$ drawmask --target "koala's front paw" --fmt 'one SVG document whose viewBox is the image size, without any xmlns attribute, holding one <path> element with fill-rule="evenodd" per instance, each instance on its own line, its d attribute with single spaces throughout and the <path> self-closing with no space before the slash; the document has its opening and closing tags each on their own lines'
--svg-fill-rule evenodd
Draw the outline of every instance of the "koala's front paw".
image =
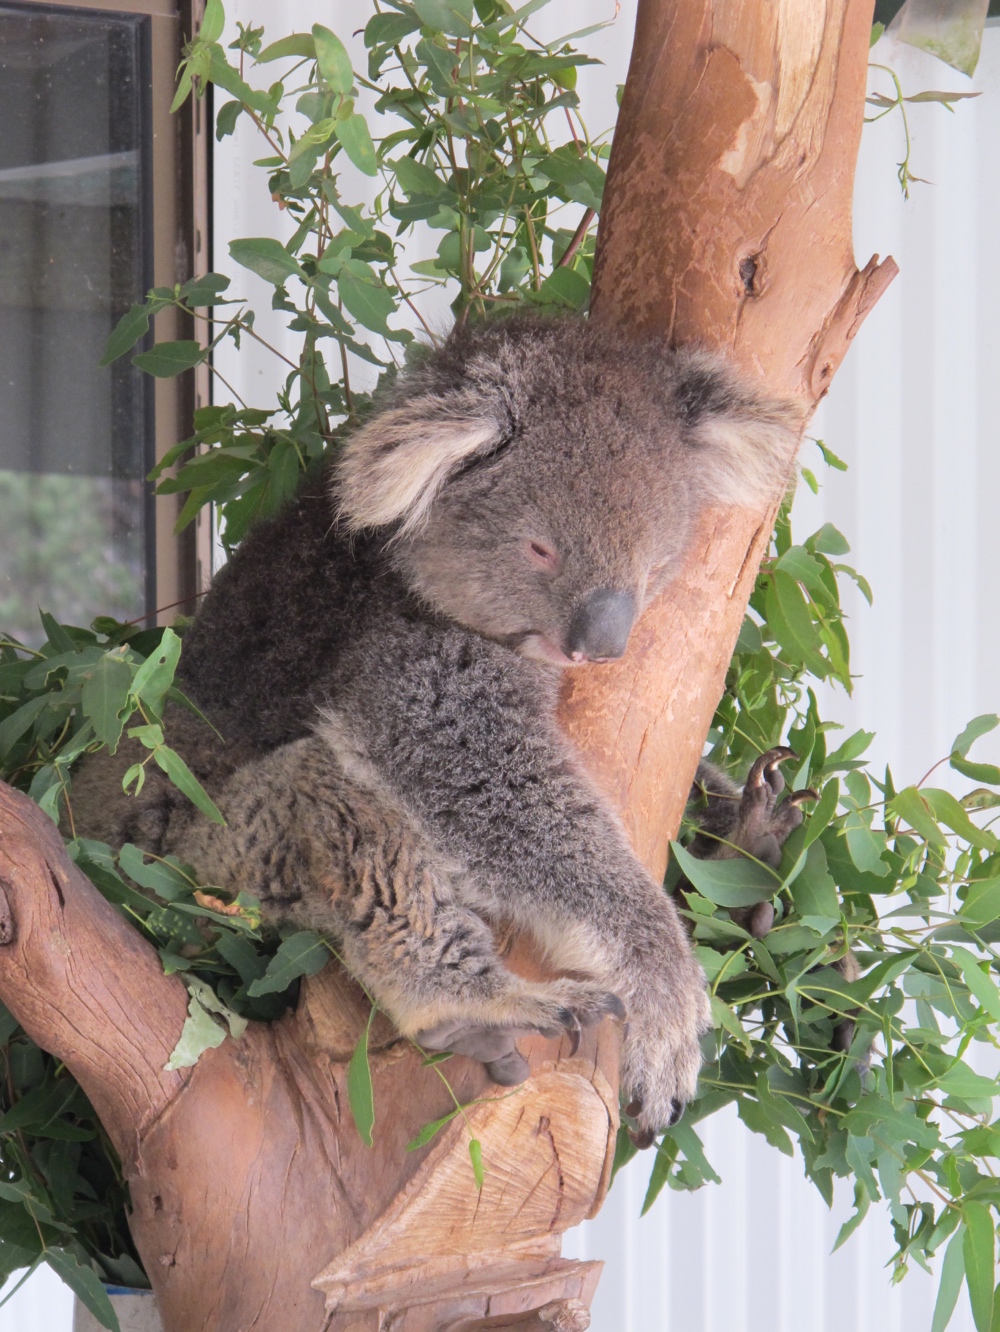
<svg viewBox="0 0 1000 1332">
<path fill-rule="evenodd" d="M 641 1148 L 650 1147 L 659 1132 L 677 1122 L 687 1102 L 694 1096 L 702 1060 L 699 1038 L 711 1026 L 711 1013 L 702 969 L 691 959 L 688 965 L 675 969 L 665 993 L 661 990 L 658 1003 L 650 993 L 631 1015 L 628 1037 L 623 1052 L 622 1087 L 627 1104 L 626 1113 L 637 1120 L 636 1128 L 630 1132 L 633 1142 Z"/>
</svg>

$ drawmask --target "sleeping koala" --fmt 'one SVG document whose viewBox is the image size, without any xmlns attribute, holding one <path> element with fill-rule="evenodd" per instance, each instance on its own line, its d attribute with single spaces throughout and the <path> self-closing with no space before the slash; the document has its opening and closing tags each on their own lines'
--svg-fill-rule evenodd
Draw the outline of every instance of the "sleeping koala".
<svg viewBox="0 0 1000 1332">
<path fill-rule="evenodd" d="M 574 1032 L 610 1013 L 628 1020 L 621 1077 L 644 1143 L 674 1120 L 694 1090 L 709 1011 L 703 977 L 671 901 L 632 852 L 622 826 L 555 721 L 561 670 L 622 656 L 635 618 L 680 567 L 694 519 L 710 503 L 764 504 L 785 489 L 799 425 L 788 407 L 760 399 L 717 357 L 623 336 L 580 321 L 515 318 L 464 330 L 401 379 L 390 401 L 346 442 L 334 466 L 275 519 L 257 526 L 219 575 L 184 643 L 182 685 L 226 737 L 232 753 L 222 768 L 195 736 L 184 751 L 228 818 L 226 829 L 191 816 L 164 782 L 145 793 L 116 835 L 178 851 L 209 882 L 254 893 L 272 919 L 311 925 L 336 936 L 345 961 L 404 1033 L 427 1047 L 472 1055 L 503 1083 L 519 1081 L 528 1071 L 515 1043 L 525 1032 Z M 535 936 L 561 979 L 531 983 L 506 970 L 489 923 L 511 923 Z"/>
</svg>

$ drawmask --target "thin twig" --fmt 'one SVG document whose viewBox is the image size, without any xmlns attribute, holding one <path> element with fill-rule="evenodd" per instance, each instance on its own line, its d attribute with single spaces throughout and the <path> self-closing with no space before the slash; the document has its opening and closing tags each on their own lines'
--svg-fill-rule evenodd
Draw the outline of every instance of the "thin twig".
<svg viewBox="0 0 1000 1332">
<path fill-rule="evenodd" d="M 575 256 L 596 216 L 596 210 L 588 208 L 585 212 L 577 229 L 570 241 L 566 250 L 556 265 L 557 268 L 568 267 L 572 262 Z"/>
</svg>

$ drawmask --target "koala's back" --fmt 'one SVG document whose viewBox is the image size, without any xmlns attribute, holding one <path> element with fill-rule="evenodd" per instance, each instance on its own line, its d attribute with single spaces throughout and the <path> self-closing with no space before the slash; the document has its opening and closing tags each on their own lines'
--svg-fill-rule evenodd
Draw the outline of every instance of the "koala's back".
<svg viewBox="0 0 1000 1332">
<path fill-rule="evenodd" d="M 219 575 L 185 638 L 181 666 L 181 685 L 230 741 L 250 741 L 263 751 L 307 735 L 315 720 L 318 706 L 325 702 L 322 682 L 330 680 L 345 649 L 360 637 L 373 613 L 397 602 L 404 614 L 408 597 L 382 554 L 382 541 L 362 535 L 350 538 L 338 533 L 334 524 L 328 477 L 325 473 L 308 485 L 276 518 L 257 525 Z"/>
</svg>

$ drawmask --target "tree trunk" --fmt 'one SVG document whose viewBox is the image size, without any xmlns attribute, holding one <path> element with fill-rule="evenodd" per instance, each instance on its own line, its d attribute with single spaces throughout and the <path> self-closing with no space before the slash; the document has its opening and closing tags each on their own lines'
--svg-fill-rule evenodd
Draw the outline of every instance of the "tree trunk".
<svg viewBox="0 0 1000 1332">
<path fill-rule="evenodd" d="M 133 1202 L 132 1229 L 169 1332 L 237 1332 L 255 1326 L 290 1332 L 429 1332 L 433 1329 L 584 1328 L 601 1264 L 561 1260 L 560 1233 L 597 1209 L 606 1193 L 617 1124 L 617 1031 L 610 1022 L 587 1034 L 575 1056 L 554 1041 L 526 1041 L 534 1077 L 512 1095 L 490 1086 L 480 1066 L 455 1057 L 448 1076 L 462 1102 L 480 1101 L 416 1153 L 404 1149 L 418 1129 L 453 1108 L 448 1090 L 387 1025 L 372 1028 L 376 1121 L 374 1148 L 363 1146 L 347 1112 L 346 1062 L 368 1015 L 358 990 L 333 966 L 305 987 L 297 1013 L 206 1053 L 192 1070 L 163 1071 L 185 1018 L 187 995 L 181 980 L 163 975 L 157 956 L 71 865 L 50 822 L 25 798 L 0 791 L 0 996 L 32 1037 L 66 1063 L 88 1093 L 121 1155 Z M 872 0 L 640 0 L 636 43 L 613 151 L 599 238 L 592 316 L 728 349 L 772 391 L 800 400 L 805 417 L 825 390 L 860 322 L 895 271 L 892 261 L 857 272 L 851 253 L 851 192 L 862 114 Z M 657 875 L 662 871 L 774 515 L 730 509 L 706 515 L 683 576 L 642 619 L 624 662 L 569 674 L 562 716 L 596 775 L 621 810 L 640 855 Z M 487 1176 L 478 1194 L 467 1153 L 470 1133 L 480 1139 Z M 517 947 L 510 964 L 531 971 L 529 950 Z"/>
</svg>

